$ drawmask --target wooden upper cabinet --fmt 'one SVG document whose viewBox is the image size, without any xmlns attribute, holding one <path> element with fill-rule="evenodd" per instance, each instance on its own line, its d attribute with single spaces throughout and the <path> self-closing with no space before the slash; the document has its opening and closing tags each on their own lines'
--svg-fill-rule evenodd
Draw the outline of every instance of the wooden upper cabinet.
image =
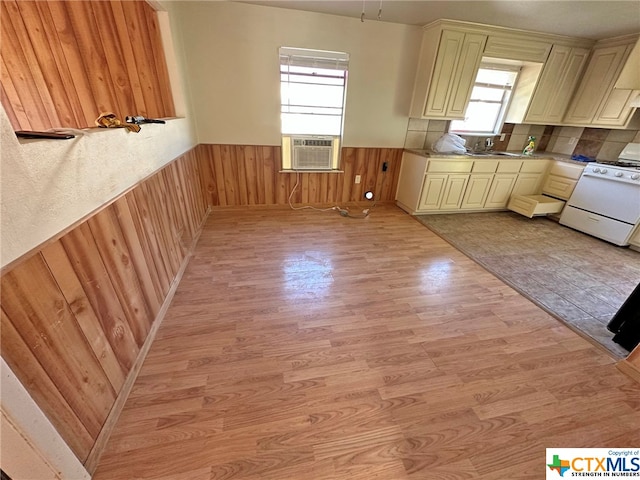
<svg viewBox="0 0 640 480">
<path fill-rule="evenodd" d="M 157 13 L 145 0 L 125 1 L 112 0 L 95 2 L 83 1 L 43 1 L 23 0 L 19 1 L 1 0 L 0 4 L 2 76 L 0 80 L 1 101 L 15 130 L 46 130 L 52 128 L 83 128 L 95 126 L 95 121 L 102 112 L 114 112 L 122 121 L 126 115 L 141 115 L 152 118 L 175 117 L 175 110 Z"/>
<path fill-rule="evenodd" d="M 563 121 L 564 125 L 571 125 L 601 127 L 625 127 L 636 109 L 628 106 L 633 90 L 614 89 L 615 84 L 635 43 L 635 37 L 628 42 L 619 44 L 596 46 L 593 51 L 582 80 L 571 102 Z"/>
<path fill-rule="evenodd" d="M 493 34 L 488 37 L 484 51 L 485 56 L 494 58 L 516 60 L 521 61 L 542 63 L 546 61 L 552 47 L 551 43 L 538 40 L 533 40 L 526 38 L 522 38 L 522 34 Z"/>
<path fill-rule="evenodd" d="M 446 29 L 436 26 L 425 30 L 415 84 L 410 116 L 417 117 L 448 119 L 456 119 L 463 118 L 483 53 L 487 35 L 452 29 Z"/>
<path fill-rule="evenodd" d="M 557 124 L 561 123 L 572 94 L 580 79 L 588 58 L 590 50 L 585 48 L 576 48 L 560 45 L 554 45 L 544 67 L 525 116 L 524 122 L 534 124 Z"/>
</svg>

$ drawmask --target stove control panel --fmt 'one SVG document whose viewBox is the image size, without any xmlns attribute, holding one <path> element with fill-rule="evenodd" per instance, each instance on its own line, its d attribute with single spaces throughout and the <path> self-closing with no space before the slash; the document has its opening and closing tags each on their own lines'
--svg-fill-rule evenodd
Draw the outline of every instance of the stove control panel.
<svg viewBox="0 0 640 480">
<path fill-rule="evenodd" d="M 640 172 L 636 169 L 632 167 L 621 167 L 602 164 L 593 164 L 586 167 L 582 175 L 606 178 L 611 180 L 640 185 Z"/>
</svg>

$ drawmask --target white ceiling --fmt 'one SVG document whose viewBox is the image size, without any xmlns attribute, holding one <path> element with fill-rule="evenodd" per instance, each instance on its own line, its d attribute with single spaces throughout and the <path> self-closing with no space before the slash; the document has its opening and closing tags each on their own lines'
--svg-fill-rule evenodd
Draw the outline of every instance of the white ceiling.
<svg viewBox="0 0 640 480">
<path fill-rule="evenodd" d="M 453 19 L 549 33 L 594 39 L 608 38 L 619 35 L 640 32 L 640 0 L 634 0 L 443 0 L 437 1 L 415 0 L 382 0 L 382 21 L 415 25 L 424 25 L 439 19 Z M 234 0 L 247 3 L 360 18 L 364 1 L 342 0 Z M 365 21 L 376 21 L 381 0 L 364 0 L 365 14 Z"/>
</svg>

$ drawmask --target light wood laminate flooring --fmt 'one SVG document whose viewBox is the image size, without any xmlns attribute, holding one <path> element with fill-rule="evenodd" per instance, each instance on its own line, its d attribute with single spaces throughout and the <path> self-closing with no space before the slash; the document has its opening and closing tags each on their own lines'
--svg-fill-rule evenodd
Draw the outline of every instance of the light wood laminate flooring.
<svg viewBox="0 0 640 480">
<path fill-rule="evenodd" d="M 213 210 L 198 245 L 98 467 L 94 480 L 118 479 L 191 480 L 230 479 L 396 480 L 409 479 L 539 479 L 545 476 L 545 447 L 627 447 L 640 445 L 640 386 L 615 369 L 613 357 L 572 331 L 396 207 L 379 204 L 365 221 L 307 210 L 263 209 Z"/>
</svg>

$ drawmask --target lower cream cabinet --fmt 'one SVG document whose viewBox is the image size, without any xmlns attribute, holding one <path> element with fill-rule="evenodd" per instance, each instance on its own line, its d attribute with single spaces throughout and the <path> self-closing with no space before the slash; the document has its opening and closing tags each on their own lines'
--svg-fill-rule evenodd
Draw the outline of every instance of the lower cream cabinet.
<svg viewBox="0 0 640 480">
<path fill-rule="evenodd" d="M 418 208 L 421 210 L 435 210 L 439 209 L 441 201 L 448 175 L 444 174 L 432 174 L 425 177 L 421 196 Z"/>
<path fill-rule="evenodd" d="M 582 170 L 582 166 L 557 162 L 539 158 L 512 158 L 508 159 L 490 158 L 472 159 L 461 156 L 424 156 L 407 151 L 403 155 L 395 201 L 399 207 L 413 215 L 432 213 L 451 213 L 463 211 L 505 210 L 511 194 L 524 195 L 539 194 L 549 165 L 553 163 L 554 183 L 557 189 L 563 190 L 562 182 L 573 182 L 567 190 L 569 196 Z"/>
<path fill-rule="evenodd" d="M 507 173 L 505 174 L 497 174 L 495 175 L 489 191 L 487 199 L 484 205 L 484 208 L 505 208 L 508 202 L 519 174 L 511 173 Z"/>
<path fill-rule="evenodd" d="M 463 196 L 469 179 L 469 175 L 457 174 L 448 176 L 440 206 L 441 210 L 459 209 L 462 203 Z"/>
<path fill-rule="evenodd" d="M 424 211 L 435 210 L 455 210 L 460 208 L 467 183 L 469 179 L 469 174 L 429 174 L 425 176 L 422 194 L 420 200 L 419 209 Z"/>
<path fill-rule="evenodd" d="M 492 174 L 472 174 L 469 179 L 460 208 L 463 209 L 483 209 L 485 204 L 494 175 Z"/>
<path fill-rule="evenodd" d="M 544 178 L 543 174 L 529 173 L 521 173 L 518 177 L 514 185 L 512 193 L 514 195 L 527 195 L 536 194 L 540 192 L 541 187 L 543 178 Z"/>
<path fill-rule="evenodd" d="M 570 164 L 556 161 L 553 164 L 546 179 L 542 190 L 547 194 L 564 200 L 568 200 L 572 193 L 584 169 L 583 165 Z"/>
</svg>

